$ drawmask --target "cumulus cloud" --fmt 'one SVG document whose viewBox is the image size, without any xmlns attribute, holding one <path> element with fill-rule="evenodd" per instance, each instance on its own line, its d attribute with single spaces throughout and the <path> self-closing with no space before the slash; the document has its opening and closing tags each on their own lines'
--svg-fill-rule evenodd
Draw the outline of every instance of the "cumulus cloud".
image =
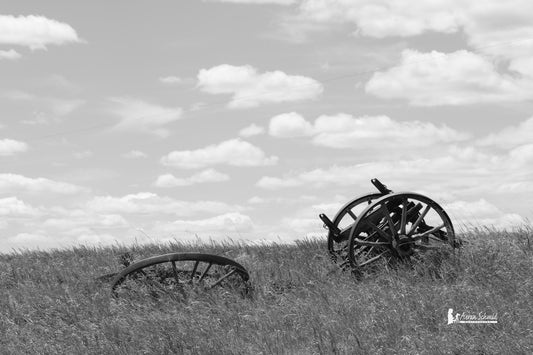
<svg viewBox="0 0 533 355">
<path fill-rule="evenodd" d="M 351 24 L 355 25 L 354 31 L 362 35 L 380 38 L 391 36 L 399 36 L 404 37 L 418 35 L 428 31 L 448 33 L 456 32 L 459 28 L 461 18 L 454 1 L 439 0 L 428 2 L 421 2 L 413 3 L 407 0 L 377 0 L 304 0 L 300 2 L 299 13 L 295 18 L 288 18 L 289 21 L 302 20 L 328 24 Z"/>
<path fill-rule="evenodd" d="M 21 175 L 7 173 L 9 174 L 0 174 L 0 192 L 22 191 L 35 193 L 46 192 L 61 194 L 76 194 L 85 190 L 84 188 L 71 184 L 63 182 L 60 182 L 41 177 L 35 178 L 31 178 Z"/>
<path fill-rule="evenodd" d="M 223 64 L 209 69 L 201 69 L 198 74 L 198 87 L 203 91 L 210 94 L 233 94 L 232 99 L 228 105 L 231 108 L 247 108 L 256 107 L 261 104 L 298 101 L 317 98 L 322 92 L 323 88 L 322 84 L 311 78 L 297 75 L 289 75 L 281 71 L 276 71 L 260 73 L 253 67 L 249 65 L 237 66 Z"/>
<path fill-rule="evenodd" d="M 483 198 L 475 201 L 455 201 L 444 204 L 443 207 L 452 220 L 457 229 L 468 229 L 477 226 L 492 227 L 498 229 L 512 229 L 526 224 L 526 220 L 518 214 L 503 211 Z"/>
<path fill-rule="evenodd" d="M 297 113 L 293 112 L 282 114 L 272 117 L 269 123 L 269 134 L 276 137 L 284 137 L 282 138 L 295 137 L 308 136 L 313 135 L 315 131 L 313 126 L 310 122 L 306 121 L 304 117 Z"/>
<path fill-rule="evenodd" d="M 81 41 L 76 32 L 70 25 L 51 19 L 41 16 L 33 16 L 35 15 L 23 16 L 0 15 L 0 44 L 26 46 L 33 50 L 40 49 L 45 49 L 49 45 L 60 45 Z"/>
<path fill-rule="evenodd" d="M 517 44 L 512 46 L 511 51 L 519 51 L 527 48 L 528 44 L 524 43 L 516 43 L 517 40 L 530 39 L 533 31 L 533 6 L 529 0 L 512 0 L 504 2 L 497 0 L 487 0 L 482 3 L 457 0 L 437 0 L 414 3 L 408 0 L 301 0 L 297 15 L 288 17 L 285 21 L 299 23 L 304 22 L 324 24 L 323 30 L 331 29 L 335 24 L 352 24 L 354 34 L 378 38 L 393 37 L 407 37 L 420 35 L 429 32 L 437 32 L 446 34 L 464 32 L 470 44 L 488 53 L 514 55 L 508 49 L 497 44 L 513 42 Z"/>
<path fill-rule="evenodd" d="M 0 216 L 7 217 L 34 217 L 40 214 L 37 209 L 27 204 L 23 201 L 17 198 L 12 196 L 13 197 L 1 198 L 0 201 Z"/>
<path fill-rule="evenodd" d="M 11 139 L 0 139 L 0 156 L 9 156 L 24 152 L 28 150 L 28 145 L 27 143 Z"/>
<path fill-rule="evenodd" d="M 264 127 L 254 124 L 252 124 L 244 128 L 239 131 L 239 136 L 247 138 L 248 137 L 250 137 L 263 134 L 265 131 Z"/>
<path fill-rule="evenodd" d="M 79 209 L 69 210 L 62 208 L 56 208 L 52 210 L 54 216 L 45 219 L 42 226 L 48 230 L 61 231 L 71 235 L 84 234 L 93 229 L 108 229 L 129 227 L 129 224 L 123 216 L 119 214 L 94 213 L 94 211 L 87 211 Z"/>
<path fill-rule="evenodd" d="M 160 175 L 157 179 L 154 184 L 155 186 L 160 187 L 166 188 L 173 187 L 188 186 L 196 184 L 207 183 L 219 182 L 226 181 L 231 178 L 226 174 L 221 173 L 213 169 L 207 169 L 188 177 L 184 178 L 178 178 L 171 174 L 166 174 Z"/>
<path fill-rule="evenodd" d="M 491 102 L 515 102 L 533 98 L 533 82 L 515 78 L 507 74 L 500 74 L 493 63 L 482 56 L 463 50 L 450 53 L 443 53 L 435 51 L 428 53 L 423 53 L 413 50 L 404 50 L 402 54 L 402 60 L 400 64 L 383 72 L 376 72 L 366 84 L 365 91 L 384 99 L 405 99 L 415 106 L 456 105 Z"/>
<path fill-rule="evenodd" d="M 192 220 L 177 220 L 157 227 L 157 230 L 162 233 L 184 232 L 197 234 L 210 233 L 223 233 L 217 236 L 227 236 L 227 232 L 246 232 L 252 230 L 254 226 L 252 220 L 249 216 L 236 212 L 232 212 L 204 219 Z"/>
<path fill-rule="evenodd" d="M 268 157 L 260 148 L 240 139 L 231 139 L 220 143 L 195 150 L 175 151 L 169 153 L 160 160 L 163 165 L 187 169 L 203 168 L 212 165 L 218 165 L 222 164 L 236 166 L 256 166 L 273 165 L 277 163 L 279 157 L 273 156 Z"/>
<path fill-rule="evenodd" d="M 111 112 L 120 118 L 120 121 L 113 127 L 118 130 L 134 131 L 144 133 L 149 133 L 157 135 L 161 137 L 165 137 L 169 135 L 169 130 L 163 126 L 176 121 L 181 118 L 182 113 L 182 109 L 177 107 L 166 107 L 150 103 L 137 99 L 122 97 L 116 97 L 109 100 L 115 104 Z"/>
<path fill-rule="evenodd" d="M 528 144 L 500 154 L 492 154 L 481 151 L 472 146 L 462 147 L 453 146 L 436 157 L 377 161 L 352 165 L 334 165 L 327 168 L 320 168 L 298 172 L 292 172 L 281 177 L 264 176 L 255 184 L 259 187 L 272 190 L 305 186 L 311 188 L 331 186 L 368 185 L 368 181 L 377 176 L 396 187 L 422 186 L 428 191 L 452 191 L 470 195 L 495 193 L 505 185 L 508 191 L 517 183 L 530 182 L 533 178 L 533 144 Z M 521 190 L 515 190 L 516 194 Z"/>
<path fill-rule="evenodd" d="M 214 214 L 226 213 L 230 211 L 239 211 L 243 208 L 236 205 L 232 205 L 216 201 L 186 201 L 176 200 L 169 197 L 158 196 L 157 194 L 146 192 L 142 192 L 134 194 L 129 194 L 121 197 L 107 196 L 97 196 L 88 201 L 87 208 L 91 211 L 111 214 L 116 213 L 146 215 L 152 216 L 163 215 L 190 216 L 197 214 L 209 213 Z"/>
<path fill-rule="evenodd" d="M 532 142 L 533 138 L 533 117 L 528 119 L 515 126 L 505 127 L 502 131 L 490 134 L 485 137 L 481 138 L 476 141 L 476 144 L 480 146 L 493 146 L 505 149 L 509 149 Z"/>
<path fill-rule="evenodd" d="M 418 65 L 429 70 L 436 64 L 449 64 L 449 76 L 437 65 L 437 75 L 427 75 L 408 68 L 397 68 L 391 72 L 381 76 L 382 79 L 393 78 L 393 84 L 408 84 L 408 89 L 413 90 L 409 85 L 419 83 L 413 102 L 420 105 L 447 104 L 465 104 L 470 102 L 505 101 L 514 101 L 530 99 L 531 86 L 533 79 L 533 10 L 533 3 L 527 0 L 512 0 L 508 1 L 490 0 L 482 2 L 453 0 L 439 0 L 414 3 L 408 0 L 301 0 L 296 15 L 286 16 L 280 27 L 288 29 L 286 38 L 304 38 L 309 31 L 330 31 L 338 25 L 351 26 L 355 35 L 378 38 L 395 37 L 411 37 L 433 32 L 462 35 L 473 51 L 488 56 L 490 60 L 483 57 L 476 58 L 472 53 L 468 59 L 465 55 L 451 55 L 439 61 L 434 53 L 425 53 L 427 65 Z M 437 100 L 443 85 L 438 85 L 433 96 L 427 101 L 419 94 L 424 90 L 432 91 L 436 79 L 443 79 L 445 99 Z M 497 62 L 502 73 L 510 71 L 519 75 L 515 78 L 502 74 L 497 74 L 496 68 L 489 61 Z M 459 96 L 449 96 L 454 84 L 458 85 Z M 395 86 L 389 97 L 403 97 Z M 387 88 L 384 81 L 379 81 L 379 87 Z M 467 98 L 462 100 L 461 95 L 466 90 Z M 468 80 L 472 80 L 472 88 L 468 88 Z M 527 87 L 512 88 L 526 83 Z M 400 81 L 396 82 L 399 78 L 391 74 L 403 76 Z M 372 92 L 378 94 L 377 83 L 375 88 Z M 518 89 L 518 96 L 513 97 L 514 91 Z M 461 80 L 461 74 L 466 74 L 465 80 Z M 474 90 L 480 91 L 475 95 L 471 95 Z M 408 75 L 414 75 L 414 79 L 409 79 Z M 483 80 L 483 74 L 489 75 Z M 467 60 L 461 65 L 461 60 Z"/>
<path fill-rule="evenodd" d="M 405 148 L 414 148 L 434 145 L 440 143 L 448 143 L 466 140 L 469 136 L 443 125 L 439 126 L 428 122 L 412 121 L 395 121 L 386 116 L 372 116 L 354 117 L 348 114 L 326 115 L 319 116 L 313 124 L 299 114 L 293 112 L 275 116 L 269 122 L 269 135 L 281 138 L 310 136 L 315 145 L 324 146 L 332 148 L 377 149 L 375 145 L 376 140 L 380 142 L 379 147 L 387 149 L 401 145 Z"/>
<path fill-rule="evenodd" d="M 21 56 L 21 54 L 16 51 L 12 49 L 11 49 L 7 51 L 3 50 L 0 50 L 0 61 L 1 59 L 14 60 L 19 59 Z"/>
</svg>

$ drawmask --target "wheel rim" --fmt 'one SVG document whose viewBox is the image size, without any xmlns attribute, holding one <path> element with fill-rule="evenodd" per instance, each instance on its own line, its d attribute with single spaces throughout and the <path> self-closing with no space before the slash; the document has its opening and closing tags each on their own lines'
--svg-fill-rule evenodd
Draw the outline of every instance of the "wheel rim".
<svg viewBox="0 0 533 355">
<path fill-rule="evenodd" d="M 346 237 L 339 240 L 334 237 L 331 231 L 328 234 L 328 250 L 333 261 L 336 262 L 347 263 L 348 255 L 349 232 L 351 227 L 356 221 L 361 212 L 375 200 L 383 196 L 383 194 L 377 193 L 372 193 L 358 197 L 345 204 L 336 214 L 332 221 L 335 226 L 341 230 L 341 235 L 346 235 Z"/>
<path fill-rule="evenodd" d="M 426 196 L 414 193 L 394 193 L 382 197 L 376 200 L 361 213 L 360 217 L 352 227 L 349 240 L 348 253 L 350 265 L 356 269 L 368 266 L 383 260 L 388 261 L 393 258 L 402 259 L 408 259 L 412 256 L 424 251 L 454 246 L 455 235 L 452 223 L 448 215 L 440 205 Z"/>
<path fill-rule="evenodd" d="M 231 259 L 216 255 L 200 253 L 171 253 L 141 260 L 128 266 L 117 275 L 112 282 L 112 294 L 116 297 L 128 294 L 148 292 L 160 294 L 162 293 L 178 295 L 185 298 L 190 293 L 199 290 L 203 291 L 221 287 L 239 289 L 246 292 L 248 287 L 249 274 L 243 266 Z"/>
</svg>

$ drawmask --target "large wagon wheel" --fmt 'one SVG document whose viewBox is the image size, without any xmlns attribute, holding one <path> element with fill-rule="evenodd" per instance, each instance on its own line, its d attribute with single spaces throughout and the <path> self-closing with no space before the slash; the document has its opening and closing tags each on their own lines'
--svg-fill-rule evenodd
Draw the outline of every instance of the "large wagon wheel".
<svg viewBox="0 0 533 355">
<path fill-rule="evenodd" d="M 328 238 L 327 242 L 328 250 L 333 261 L 342 263 L 347 262 L 348 256 L 348 245 L 351 228 L 362 211 L 375 200 L 383 196 L 381 193 L 371 193 L 366 195 L 360 196 L 345 204 L 337 213 L 333 219 L 332 222 L 335 228 L 329 228 Z"/>
<path fill-rule="evenodd" d="M 423 251 L 455 246 L 455 235 L 452 223 L 444 209 L 428 197 L 414 193 L 394 193 L 382 197 L 376 200 L 362 212 L 350 232 L 348 251 L 349 260 L 352 267 L 357 271 L 366 266 L 385 260 L 389 261 L 393 258 L 407 259 Z"/>
<path fill-rule="evenodd" d="M 238 263 L 228 258 L 216 255 L 199 253 L 171 253 L 141 260 L 128 266 L 117 275 L 112 282 L 112 293 L 116 297 L 126 293 L 149 291 L 151 293 L 156 292 L 171 292 L 176 291 L 182 296 L 193 290 L 205 290 L 220 287 L 238 288 L 242 291 L 247 292 L 249 275 L 246 269 Z"/>
</svg>

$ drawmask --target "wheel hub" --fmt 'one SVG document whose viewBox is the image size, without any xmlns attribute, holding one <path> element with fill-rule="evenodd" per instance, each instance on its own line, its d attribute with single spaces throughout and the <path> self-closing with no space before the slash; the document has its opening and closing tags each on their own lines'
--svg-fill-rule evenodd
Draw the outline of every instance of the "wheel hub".
<svg viewBox="0 0 533 355">
<path fill-rule="evenodd" d="M 392 244 L 393 248 L 398 255 L 398 256 L 403 257 L 407 257 L 413 254 L 414 252 L 412 245 L 412 243 L 411 238 L 405 235 L 399 235 L 397 240 L 393 240 Z"/>
</svg>

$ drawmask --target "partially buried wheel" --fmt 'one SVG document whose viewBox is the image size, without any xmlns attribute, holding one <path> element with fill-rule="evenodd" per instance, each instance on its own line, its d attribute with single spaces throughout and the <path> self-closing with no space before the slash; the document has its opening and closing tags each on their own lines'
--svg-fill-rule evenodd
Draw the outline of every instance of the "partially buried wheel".
<svg viewBox="0 0 533 355">
<path fill-rule="evenodd" d="M 221 287 L 240 290 L 247 293 L 249 276 L 248 272 L 242 265 L 228 258 L 216 255 L 200 253 L 171 253 L 141 260 L 130 265 L 116 275 L 112 282 L 112 294 L 116 297 L 128 294 L 148 292 L 152 294 L 165 293 L 175 294 L 185 297 L 191 292 L 208 290 Z"/>
<path fill-rule="evenodd" d="M 358 217 L 351 227 L 348 244 L 348 258 L 353 270 L 358 271 L 367 266 L 384 261 L 388 262 L 392 259 L 408 259 L 424 251 L 445 248 L 452 248 L 456 246 L 454 229 L 451 221 L 444 209 L 428 197 L 415 193 L 394 193 L 386 195 L 373 201 Z"/>
</svg>

